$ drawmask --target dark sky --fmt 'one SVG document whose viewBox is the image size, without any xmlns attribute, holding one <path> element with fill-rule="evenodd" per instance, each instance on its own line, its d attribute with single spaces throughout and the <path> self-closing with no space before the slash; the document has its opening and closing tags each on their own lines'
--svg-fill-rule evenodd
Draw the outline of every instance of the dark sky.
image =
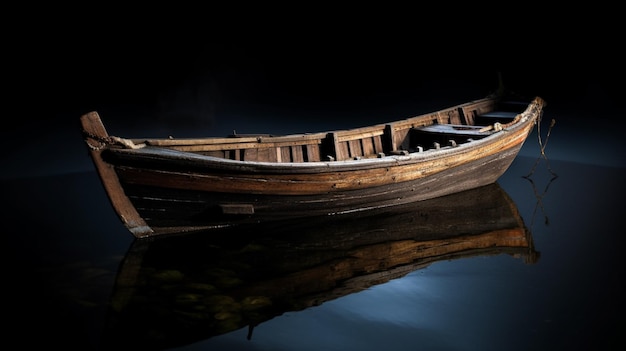
<svg viewBox="0 0 626 351">
<path fill-rule="evenodd" d="M 317 107 L 347 109 L 353 106 L 370 107 L 375 101 L 392 103 L 402 100 L 421 99 L 426 100 L 445 95 L 453 96 L 467 88 L 479 95 L 487 94 L 497 87 L 497 73 L 502 72 L 506 87 L 523 95 L 540 95 L 550 102 L 566 105 L 581 100 L 591 86 L 601 86 L 608 99 L 618 102 L 624 90 L 620 85 L 623 77 L 622 54 L 609 41 L 615 34 L 609 28 L 600 37 L 577 25 L 573 31 L 565 27 L 551 34 L 543 33 L 538 18 L 535 26 L 499 31 L 488 26 L 460 26 L 455 29 L 422 25 L 397 18 L 356 17 L 314 18 L 291 13 L 280 21 L 252 13 L 220 17 L 220 12 L 212 12 L 206 17 L 162 17 L 133 13 L 124 14 L 49 18 L 39 31 L 10 38 L 5 44 L 8 60 L 5 64 L 9 101 L 16 104 L 20 112 L 42 120 L 72 118 L 89 111 L 114 107 L 141 110 L 147 115 L 157 115 L 164 102 L 185 100 L 196 91 L 215 98 L 217 108 L 228 108 L 234 105 L 278 106 L 295 111 Z M 16 117 L 18 123 L 26 118 Z"/>
</svg>

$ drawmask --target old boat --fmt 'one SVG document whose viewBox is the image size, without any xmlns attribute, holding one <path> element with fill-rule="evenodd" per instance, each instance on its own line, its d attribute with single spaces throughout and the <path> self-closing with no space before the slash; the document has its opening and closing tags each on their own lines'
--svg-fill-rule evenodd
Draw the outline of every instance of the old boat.
<svg viewBox="0 0 626 351">
<path fill-rule="evenodd" d="M 135 237 L 146 237 L 163 234 L 188 232 L 242 223 L 274 220 L 292 217 L 339 214 L 429 199 L 493 183 L 504 173 L 514 159 L 543 112 L 545 102 L 540 96 L 525 101 L 505 99 L 497 94 L 485 98 L 400 120 L 352 129 L 288 135 L 232 135 L 224 137 L 192 138 L 131 138 L 109 135 L 98 113 L 94 111 L 81 116 L 82 133 L 98 173 L 114 209 L 123 223 Z"/>
<path fill-rule="evenodd" d="M 428 200 L 352 213 L 341 216 L 324 216 L 249 224 L 211 229 L 209 236 L 202 232 L 178 236 L 160 236 L 134 241 L 121 264 L 112 293 L 103 337 L 104 343 L 112 349 L 122 348 L 161 349 L 186 345 L 248 327 L 248 338 L 252 338 L 254 327 L 285 313 L 299 311 L 382 284 L 438 262 L 481 256 L 508 255 L 527 264 L 534 264 L 541 256 L 534 246 L 532 235 L 511 198 L 496 182 L 485 186 Z"/>
</svg>

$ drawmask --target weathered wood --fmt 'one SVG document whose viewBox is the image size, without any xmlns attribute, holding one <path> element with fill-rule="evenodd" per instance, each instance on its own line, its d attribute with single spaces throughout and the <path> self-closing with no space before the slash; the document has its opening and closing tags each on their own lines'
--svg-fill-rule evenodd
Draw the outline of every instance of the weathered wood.
<svg viewBox="0 0 626 351">
<path fill-rule="evenodd" d="M 384 133 L 384 125 L 375 126 L 366 128 L 360 128 L 352 130 L 342 131 L 338 131 L 334 132 L 335 136 L 336 136 L 337 142 L 341 142 L 353 140 L 358 140 L 362 139 L 369 138 L 381 135 Z"/>
<path fill-rule="evenodd" d="M 224 204 L 254 204 L 253 221 L 292 215 L 306 216 L 315 213 L 345 212 L 433 198 L 492 183 L 507 169 L 543 112 L 544 101 L 538 97 L 528 103 L 510 122 L 485 125 L 472 124 L 478 116 L 497 111 L 498 97 L 491 97 L 389 123 L 338 131 L 280 136 L 263 135 L 197 139 L 128 139 L 108 136 L 96 112 L 81 117 L 86 142 L 112 204 L 126 226 L 137 236 L 156 235 L 150 232 L 162 227 L 184 231 L 213 223 L 225 224 L 223 219 L 215 215 L 215 209 Z M 161 219 L 179 213 L 166 221 Z M 226 223 L 236 221 L 229 217 Z"/>
<path fill-rule="evenodd" d="M 202 145 L 225 144 L 253 143 L 258 142 L 259 137 L 239 137 L 217 138 L 186 139 L 186 138 L 179 139 L 175 138 L 167 139 L 146 139 L 136 138 L 132 140 L 140 141 L 152 146 L 185 146 Z"/>
<path fill-rule="evenodd" d="M 108 134 L 97 112 L 92 112 L 82 116 L 81 121 L 86 143 L 89 147 L 89 151 L 105 190 L 114 209 L 121 220 L 134 236 L 141 237 L 151 235 L 153 231 L 139 214 L 130 200 L 125 194 L 122 186 L 116 174 L 114 165 L 108 163 L 102 160 L 101 154 L 108 138 Z"/>
<path fill-rule="evenodd" d="M 317 162 L 321 161 L 321 157 L 320 148 L 319 146 L 311 145 L 306 145 L 306 147 L 307 161 L 312 162 Z"/>
<path fill-rule="evenodd" d="M 302 148 L 299 146 L 292 146 L 291 148 L 290 146 L 291 157 L 292 155 L 291 162 L 305 162 Z"/>
</svg>

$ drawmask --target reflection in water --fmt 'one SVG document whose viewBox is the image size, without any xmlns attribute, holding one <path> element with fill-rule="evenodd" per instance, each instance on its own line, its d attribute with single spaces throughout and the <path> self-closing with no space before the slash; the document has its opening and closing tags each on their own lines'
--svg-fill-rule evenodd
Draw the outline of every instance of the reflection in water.
<svg viewBox="0 0 626 351">
<path fill-rule="evenodd" d="M 548 181 L 545 186 L 541 194 L 537 189 L 537 187 L 534 181 L 531 177 L 523 177 L 530 182 L 534 195 L 537 200 L 533 210 L 532 219 L 531 218 L 530 228 L 533 228 L 535 218 L 537 214 L 537 210 L 540 209 L 544 217 L 544 224 L 549 226 L 549 219 L 545 211 L 543 204 L 543 198 L 547 193 L 550 186 L 558 177 L 557 175 L 553 175 Z"/>
<path fill-rule="evenodd" d="M 258 224 L 179 236 L 138 240 L 133 243 L 120 267 L 113 292 L 103 343 L 113 348 L 120 347 L 165 348 L 185 345 L 243 328 L 249 328 L 248 338 L 252 337 L 253 327 L 289 311 L 298 311 L 381 284 L 427 266 L 434 262 L 474 256 L 508 254 L 530 263 L 535 263 L 539 256 L 534 247 L 530 231 L 526 228 L 516 206 L 497 183 L 478 189 L 427 201 L 347 215 Z"/>
<path fill-rule="evenodd" d="M 539 120 L 537 124 L 537 133 L 540 150 L 540 154 L 535 161 L 529 173 L 525 176 L 523 178 L 527 179 L 530 183 L 537 201 L 534 208 L 530 226 L 531 230 L 533 227 L 538 208 L 544 216 L 544 224 L 549 225 L 549 219 L 545 211 L 543 204 L 543 198 L 547 193 L 548 189 L 554 180 L 558 179 L 558 176 L 552 169 L 545 151 L 552 129 L 555 126 L 556 122 L 553 118 L 550 124 L 544 141 L 541 136 L 541 131 L 540 127 L 542 120 Z M 537 186 L 532 178 L 536 170 L 538 165 L 541 160 L 544 160 L 546 165 L 546 169 L 550 174 L 551 176 L 541 193 L 537 190 Z"/>
<path fill-rule="evenodd" d="M 547 168 L 554 178 L 558 177 L 556 173 L 553 172 L 550 166 L 549 161 L 545 152 L 545 149 L 547 146 L 552 129 L 555 126 L 556 122 L 554 119 L 552 119 L 546 135 L 545 142 L 542 138 L 541 133 L 541 128 L 540 128 L 542 120 L 541 119 L 536 123 L 537 131 L 538 141 L 540 149 L 540 155 L 535 161 L 529 173 L 524 178 L 530 178 L 534 173 L 539 162 L 543 159 L 546 163 Z"/>
</svg>

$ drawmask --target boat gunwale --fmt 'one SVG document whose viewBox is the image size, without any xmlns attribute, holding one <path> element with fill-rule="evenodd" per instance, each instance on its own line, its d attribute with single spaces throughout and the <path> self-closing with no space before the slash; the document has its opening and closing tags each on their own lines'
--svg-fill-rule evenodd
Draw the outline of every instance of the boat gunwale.
<svg viewBox="0 0 626 351">
<path fill-rule="evenodd" d="M 484 138 L 457 145 L 456 147 L 446 146 L 439 149 L 430 149 L 419 152 L 411 152 L 405 155 L 388 155 L 378 158 L 371 158 L 351 159 L 335 161 L 289 162 L 247 161 L 235 160 L 166 148 L 149 146 L 141 149 L 110 149 L 110 151 L 131 155 L 150 157 L 150 156 L 159 157 L 163 161 L 202 161 L 207 167 L 218 164 L 238 168 L 255 168 L 261 170 L 311 170 L 317 173 L 320 169 L 339 170 L 345 169 L 350 170 L 376 168 L 406 164 L 410 164 L 443 157 L 452 156 L 458 153 L 463 154 L 469 149 L 492 143 L 492 139 L 503 139 L 502 133 L 498 132 Z"/>
<path fill-rule="evenodd" d="M 278 142 L 321 138 L 331 133 L 335 133 L 341 135 L 352 133 L 358 133 L 363 130 L 368 130 L 372 128 L 383 128 L 387 125 L 392 125 L 400 123 L 413 123 L 420 118 L 438 114 L 452 110 L 480 104 L 490 100 L 497 101 L 500 99 L 496 96 L 488 96 L 483 98 L 474 100 L 451 106 L 441 109 L 401 119 L 364 126 L 345 129 L 300 133 L 292 133 L 284 135 L 258 134 L 247 134 L 239 135 L 235 134 L 229 137 L 182 138 L 129 138 L 136 143 L 144 143 L 151 146 L 160 147 L 186 146 L 207 144 L 205 145 L 220 144 L 231 144 L 260 141 L 264 139 L 272 139 Z M 534 104 L 538 100 L 536 98 L 528 102 L 527 107 Z"/>
<path fill-rule="evenodd" d="M 138 148 L 108 148 L 111 152 L 125 154 L 132 157 L 158 158 L 162 161 L 198 162 L 198 166 L 203 165 L 207 167 L 221 165 L 227 168 L 235 168 L 241 170 L 245 168 L 255 169 L 259 171 L 279 171 L 294 170 L 320 172 L 326 169 L 330 171 L 350 171 L 418 163 L 420 162 L 453 156 L 457 154 L 463 154 L 472 149 L 476 149 L 493 143 L 500 139 L 504 140 L 512 133 L 535 124 L 540 117 L 535 111 L 528 111 L 538 104 L 544 104 L 536 98 L 530 102 L 525 110 L 517 115 L 521 117 L 517 122 L 477 139 L 454 146 L 443 146 L 438 149 L 429 149 L 422 151 L 417 151 L 402 155 L 386 154 L 382 157 L 378 157 L 325 161 L 287 162 L 272 162 L 266 161 L 236 160 L 202 154 L 196 152 L 178 150 L 165 146 L 148 145 Z M 285 135 L 284 137 L 294 137 L 301 134 Z M 325 132 L 312 133 L 318 135 Z"/>
<path fill-rule="evenodd" d="M 430 149 L 419 152 L 411 152 L 405 155 L 388 155 L 378 158 L 371 158 L 351 159 L 336 161 L 290 162 L 248 161 L 235 160 L 200 154 L 194 152 L 182 151 L 161 147 L 149 146 L 139 149 L 110 149 L 110 151 L 140 157 L 157 157 L 164 161 L 184 161 L 197 162 L 198 167 L 203 163 L 208 167 L 219 164 L 227 168 L 253 168 L 259 170 L 272 170 L 276 171 L 295 170 L 318 172 L 325 169 L 332 171 L 367 169 L 410 164 L 467 153 L 470 149 L 477 149 L 493 143 L 500 139 L 503 140 L 507 138 L 507 134 L 523 128 L 530 123 L 534 123 L 534 119 L 529 121 L 525 121 L 478 139 L 455 146 L 444 146 L 438 149 Z"/>
</svg>

